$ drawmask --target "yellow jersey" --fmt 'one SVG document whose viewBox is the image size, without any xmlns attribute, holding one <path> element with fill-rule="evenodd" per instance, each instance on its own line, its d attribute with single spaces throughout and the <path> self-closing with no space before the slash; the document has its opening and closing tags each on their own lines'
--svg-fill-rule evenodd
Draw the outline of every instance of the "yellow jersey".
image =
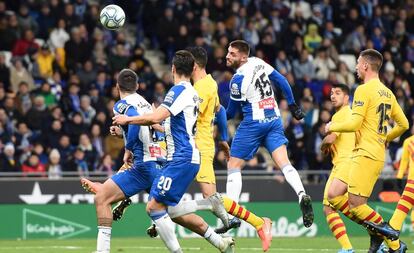
<svg viewBox="0 0 414 253">
<path fill-rule="evenodd" d="M 408 174 L 407 178 L 410 180 L 414 180 L 414 135 L 405 140 L 403 144 L 403 148 L 402 155 L 398 172 L 397 177 L 397 178 L 402 179 L 408 168 Z"/>
<path fill-rule="evenodd" d="M 408 122 L 392 91 L 385 86 L 379 79 L 373 79 L 368 82 L 359 86 L 355 91 L 353 104 L 352 113 L 361 115 L 363 119 L 360 129 L 356 131 L 356 141 L 354 153 L 354 156 L 365 156 L 378 161 L 385 161 L 385 144 L 387 140 L 387 136 L 389 125 L 389 120 L 393 119 L 399 124 L 404 124 Z"/>
<path fill-rule="evenodd" d="M 200 99 L 199 112 L 196 125 L 197 129 L 195 139 L 196 145 L 199 150 L 214 150 L 215 146 L 213 134 L 214 130 L 214 120 L 216 111 L 219 105 L 218 90 L 218 86 L 216 82 L 210 74 L 195 83 L 194 87 L 198 94 Z"/>
<path fill-rule="evenodd" d="M 350 160 L 352 157 L 353 150 L 355 147 L 355 132 L 345 132 L 341 133 L 337 132 L 333 132 L 337 137 L 333 144 L 331 146 L 332 162 L 335 166 L 339 161 Z M 341 122 L 348 120 L 352 114 L 352 109 L 348 106 L 343 106 L 340 110 L 335 113 L 332 118 L 332 123 Z"/>
</svg>

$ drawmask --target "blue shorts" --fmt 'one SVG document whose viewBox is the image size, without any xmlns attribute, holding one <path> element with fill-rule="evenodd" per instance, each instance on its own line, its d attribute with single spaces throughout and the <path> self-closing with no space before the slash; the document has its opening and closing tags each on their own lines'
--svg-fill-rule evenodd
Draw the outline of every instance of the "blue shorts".
<svg viewBox="0 0 414 253">
<path fill-rule="evenodd" d="M 151 188 L 153 182 L 161 170 L 158 167 L 157 162 L 146 162 L 139 165 L 135 165 L 131 169 L 125 170 L 114 175 L 111 178 L 118 186 L 123 192 L 126 197 L 130 197 L 140 192 L 146 190 L 148 193 Z"/>
<path fill-rule="evenodd" d="M 199 164 L 194 164 L 190 162 L 182 161 L 168 161 L 165 166 L 154 181 L 151 188 L 150 197 L 148 198 L 154 198 L 157 202 L 162 203 L 168 206 L 175 206 L 179 202 L 189 186 L 196 176 L 199 170 Z"/>
<path fill-rule="evenodd" d="M 267 150 L 271 153 L 282 145 L 286 145 L 288 141 L 284 134 L 284 130 L 282 122 L 280 118 L 268 122 L 248 121 L 247 122 L 243 121 L 240 124 L 236 132 L 231 145 L 230 156 L 245 160 L 249 160 L 253 158 L 257 151 L 260 145 L 264 145 Z"/>
</svg>

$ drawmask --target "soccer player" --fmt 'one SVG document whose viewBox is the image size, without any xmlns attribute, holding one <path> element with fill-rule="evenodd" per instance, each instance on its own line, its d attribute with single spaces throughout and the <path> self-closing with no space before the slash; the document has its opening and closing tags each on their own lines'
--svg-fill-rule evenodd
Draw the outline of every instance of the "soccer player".
<svg viewBox="0 0 414 253">
<path fill-rule="evenodd" d="M 356 144 L 349 173 L 348 188 L 348 196 L 344 195 L 333 198 L 328 201 L 337 209 L 349 203 L 350 212 L 357 220 L 364 221 L 369 221 L 378 224 L 383 221 L 382 216 L 375 211 L 366 203 L 380 174 L 384 165 L 385 151 L 386 143 L 399 136 L 408 129 L 408 121 L 397 101 L 394 95 L 379 79 L 379 73 L 383 60 L 381 53 L 372 49 L 368 49 L 361 52 L 358 58 L 356 68 L 358 77 L 365 83 L 361 85 L 355 91 L 351 118 L 343 122 L 333 122 L 327 124 L 325 130 L 327 133 L 334 132 L 356 132 Z M 370 233 L 371 241 L 369 252 L 376 252 L 384 239 L 375 233 Z M 405 244 L 401 243 L 401 246 L 388 240 L 387 243 L 390 248 L 390 252 L 405 252 L 406 248 Z M 388 132 L 389 122 L 392 118 L 396 124 L 392 130 Z"/>
<path fill-rule="evenodd" d="M 228 118 L 233 118 L 238 110 L 242 110 L 243 114 L 243 118 L 236 132 L 231 146 L 230 157 L 228 164 L 228 175 L 226 189 L 227 195 L 232 199 L 238 202 L 242 187 L 242 182 L 241 171 L 246 161 L 252 159 L 260 145 L 263 144 L 271 155 L 274 161 L 298 196 L 301 209 L 303 216 L 303 222 L 305 227 L 311 227 L 314 217 L 310 196 L 306 193 L 298 173 L 288 160 L 286 145 L 288 141 L 285 136 L 279 110 L 275 99 L 271 81 L 281 89 L 286 97 L 293 116 L 299 120 L 304 117 L 304 113 L 295 103 L 291 88 L 285 77 L 278 72 L 262 60 L 255 57 L 249 57 L 250 48 L 247 42 L 242 40 L 236 40 L 230 43 L 226 59 L 227 66 L 237 69 L 230 83 L 231 94 L 227 112 Z"/>
<path fill-rule="evenodd" d="M 194 59 L 190 52 L 182 50 L 175 53 L 173 60 L 172 70 L 175 85 L 170 89 L 165 98 L 163 103 L 152 113 L 140 116 L 130 117 L 123 115 L 118 115 L 113 118 L 114 124 L 121 125 L 127 124 L 150 125 L 159 123 L 165 120 L 165 132 L 167 143 L 167 161 L 165 166 L 154 181 L 151 189 L 149 202 L 147 204 L 147 211 L 157 228 L 158 233 L 170 252 L 182 252 L 175 233 L 173 223 L 169 215 L 170 210 L 169 206 L 173 207 L 177 205 L 191 182 L 199 171 L 200 156 L 195 144 L 194 137 L 198 112 L 199 97 L 189 81 L 194 68 Z M 217 247 L 222 252 L 230 252 L 233 250 L 234 242 L 232 238 L 223 238 L 214 232 L 204 221 L 201 217 L 191 214 L 198 219 L 199 223 L 193 220 L 191 227 L 206 238 L 209 242 Z M 201 232 L 201 227 L 206 227 L 206 230 Z"/>
<path fill-rule="evenodd" d="M 352 153 L 355 146 L 355 133 L 339 133 L 333 132 L 324 138 L 321 145 L 321 151 L 325 154 L 331 153 L 332 157 L 333 168 L 325 186 L 323 201 L 323 209 L 328 225 L 337 241 L 338 241 L 342 248 L 338 253 L 354 252 L 343 221 L 335 208 L 330 205 L 328 198 L 334 198 L 338 196 L 343 195 L 347 192 L 347 186 L 349 170 L 349 164 L 351 163 Z M 332 118 L 332 122 L 341 122 L 351 117 L 352 113 L 349 103 L 349 87 L 343 84 L 337 84 L 332 87 L 331 92 L 331 101 L 336 111 Z M 349 208 L 345 211 L 346 206 L 343 206 L 341 211 L 344 210 L 344 214 L 350 217 Z"/>
<path fill-rule="evenodd" d="M 227 119 L 225 109 L 220 105 L 217 90 L 217 84 L 210 74 L 207 74 L 205 68 L 208 60 L 207 53 L 202 47 L 192 47 L 187 50 L 194 56 L 195 62 L 195 69 L 192 75 L 192 79 L 194 83 L 194 88 L 197 92 L 200 99 L 199 114 L 197 118 L 197 130 L 195 136 L 195 142 L 200 152 L 201 160 L 200 169 L 195 179 L 199 184 L 202 193 L 205 199 L 217 192 L 213 162 L 215 150 L 215 146 L 213 133 L 214 127 L 213 122 L 216 115 L 218 126 L 220 130 L 221 138 L 219 145 L 227 155 L 229 148 L 227 142 Z M 267 251 L 270 246 L 272 237 L 271 232 L 271 219 L 258 217 L 226 196 L 222 196 L 224 206 L 227 212 L 244 220 L 256 228 L 259 237 L 262 241 L 263 250 Z M 197 210 L 203 210 L 204 205 L 195 207 L 191 202 L 186 202 Z M 215 232 L 223 233 L 229 229 L 227 223 L 223 229 Z"/>
<path fill-rule="evenodd" d="M 399 232 L 409 211 L 412 210 L 414 203 L 414 135 L 405 140 L 403 144 L 403 150 L 398 173 L 396 177 L 400 180 L 404 178 L 404 176 L 408 168 L 407 183 L 405 188 L 392 217 L 389 222 L 389 225 L 385 223 L 379 225 L 371 223 L 368 224 L 375 229 L 375 231 L 383 234 L 390 237 L 389 230 L 395 234 L 397 234 L 396 239 L 399 237 Z M 399 240 L 395 241 L 399 246 L 400 244 Z M 413 211 L 411 215 L 413 218 Z"/>
<path fill-rule="evenodd" d="M 154 144 L 150 138 L 150 128 L 146 126 L 129 125 L 123 127 L 125 138 L 125 161 L 134 155 L 134 162 L 131 168 L 121 173 L 116 174 L 102 184 L 95 196 L 95 203 L 98 223 L 97 252 L 110 252 L 110 244 L 112 220 L 111 204 L 131 196 L 141 191 L 150 189 L 155 178 L 159 171 L 156 167 L 156 153 L 150 152 L 158 147 Z M 132 116 L 147 113 L 152 111 L 151 105 L 144 99 L 136 93 L 138 77 L 132 70 L 124 69 L 119 74 L 117 84 L 121 99 L 114 106 L 114 112 L 120 114 L 124 114 Z"/>
</svg>

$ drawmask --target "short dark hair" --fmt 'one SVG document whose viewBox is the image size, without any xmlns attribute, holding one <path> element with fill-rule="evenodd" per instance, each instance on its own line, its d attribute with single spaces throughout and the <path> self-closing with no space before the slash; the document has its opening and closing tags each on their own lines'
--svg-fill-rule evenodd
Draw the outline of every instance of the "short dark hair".
<svg viewBox="0 0 414 253">
<path fill-rule="evenodd" d="M 338 88 L 342 90 L 342 92 L 343 92 L 347 95 L 351 94 L 350 93 L 350 90 L 348 86 L 344 84 L 333 84 L 332 88 Z"/>
<path fill-rule="evenodd" d="M 138 77 L 136 73 L 133 70 L 129 69 L 123 69 L 119 72 L 118 76 L 117 81 L 120 91 L 125 92 L 135 92 L 137 89 Z"/>
<path fill-rule="evenodd" d="M 189 51 L 185 50 L 180 50 L 175 53 L 175 54 L 172 61 L 173 66 L 175 66 L 176 73 L 179 75 L 187 77 L 191 77 L 193 70 L 195 61 L 193 56 Z"/>
<path fill-rule="evenodd" d="M 248 43 L 246 41 L 242 40 L 235 40 L 230 43 L 230 46 L 236 48 L 242 53 L 244 53 L 248 55 L 250 54 L 250 47 Z"/>
<path fill-rule="evenodd" d="M 366 49 L 360 53 L 360 57 L 363 57 L 370 65 L 372 70 L 378 72 L 379 72 L 383 62 L 383 57 L 381 53 L 374 49 Z"/>
<path fill-rule="evenodd" d="M 186 49 L 188 51 L 193 55 L 195 62 L 200 68 L 205 68 L 207 64 L 208 60 L 207 51 L 202 47 L 197 46 L 195 47 L 190 47 Z"/>
</svg>

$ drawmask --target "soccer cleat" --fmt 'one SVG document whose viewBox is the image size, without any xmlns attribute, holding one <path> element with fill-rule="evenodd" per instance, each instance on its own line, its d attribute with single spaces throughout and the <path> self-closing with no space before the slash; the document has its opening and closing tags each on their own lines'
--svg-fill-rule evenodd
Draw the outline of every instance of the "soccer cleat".
<svg viewBox="0 0 414 253">
<path fill-rule="evenodd" d="M 399 249 L 395 250 L 389 249 L 389 251 L 387 252 L 392 253 L 405 253 L 408 249 L 407 245 L 404 242 L 400 241 L 400 245 Z"/>
<path fill-rule="evenodd" d="M 261 228 L 257 230 L 257 233 L 262 242 L 262 247 L 264 252 L 265 252 L 270 248 L 272 240 L 272 222 L 269 218 L 263 217 L 264 223 Z"/>
<path fill-rule="evenodd" d="M 224 243 L 223 247 L 220 247 L 220 252 L 225 253 L 232 253 L 236 252 L 234 250 L 235 242 L 233 238 L 229 237 L 223 237 L 223 241 Z"/>
<path fill-rule="evenodd" d="M 337 252 L 338 253 L 352 253 L 356 252 L 352 249 L 342 249 Z"/>
<path fill-rule="evenodd" d="M 309 227 L 313 224 L 314 218 L 314 213 L 313 211 L 311 197 L 308 195 L 303 195 L 301 200 L 300 202 L 300 206 L 302 213 L 303 223 L 305 227 Z"/>
<path fill-rule="evenodd" d="M 385 243 L 383 243 L 385 242 L 381 243 L 380 247 L 377 251 L 376 253 L 387 253 L 388 251 L 388 249 Z"/>
<path fill-rule="evenodd" d="M 80 182 L 85 191 L 89 192 L 90 193 L 95 194 L 99 191 L 102 186 L 102 183 L 94 182 L 91 181 L 85 178 L 81 178 Z"/>
<path fill-rule="evenodd" d="M 218 192 L 216 192 L 208 198 L 212 206 L 212 212 L 223 222 L 224 226 L 225 227 L 229 227 L 229 219 L 228 214 L 224 207 L 223 202 L 223 200 L 221 196 Z"/>
<path fill-rule="evenodd" d="M 233 217 L 233 218 L 229 220 L 229 225 L 227 227 L 225 226 L 220 227 L 216 229 L 215 228 L 215 232 L 219 234 L 223 234 L 232 229 L 240 227 L 241 223 L 241 220 L 236 217 Z"/>
<path fill-rule="evenodd" d="M 373 223 L 374 222 L 365 221 L 363 224 L 367 229 L 375 233 L 378 233 L 393 241 L 398 239 L 399 237 L 400 232 L 399 231 L 392 228 L 387 222 L 383 222 L 379 224 Z"/>
<path fill-rule="evenodd" d="M 119 202 L 118 203 L 112 210 L 113 220 L 116 221 L 120 220 L 125 212 L 126 208 L 132 204 L 132 202 L 130 198 L 127 198 Z"/>
<path fill-rule="evenodd" d="M 151 236 L 149 237 L 154 238 L 158 236 L 158 233 L 156 229 L 156 225 L 154 224 L 153 224 L 149 227 L 148 227 L 146 231 L 148 236 Z"/>
<path fill-rule="evenodd" d="M 382 244 L 384 240 L 382 236 L 375 234 L 369 232 L 370 238 L 370 246 L 368 252 L 369 253 L 377 253 L 379 249 L 380 249 Z"/>
</svg>

